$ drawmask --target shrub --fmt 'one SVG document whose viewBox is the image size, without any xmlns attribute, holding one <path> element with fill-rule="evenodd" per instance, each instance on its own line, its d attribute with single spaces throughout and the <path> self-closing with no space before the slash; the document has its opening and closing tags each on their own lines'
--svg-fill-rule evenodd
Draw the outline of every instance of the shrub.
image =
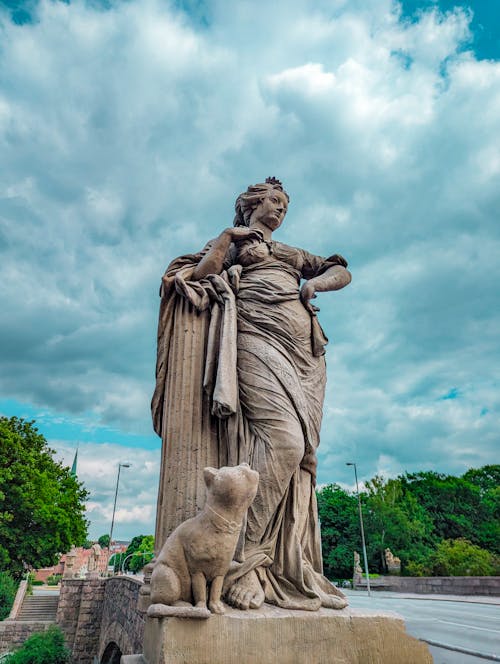
<svg viewBox="0 0 500 664">
<path fill-rule="evenodd" d="M 407 576 L 416 577 L 420 577 L 429 576 L 430 572 L 429 568 L 425 563 L 421 562 L 409 561 L 406 566 L 405 572 Z"/>
<path fill-rule="evenodd" d="M 33 586 L 34 578 L 35 576 L 33 571 L 30 571 L 26 576 L 27 585 L 26 588 L 26 595 L 30 596 L 31 595 L 33 594 Z"/>
<path fill-rule="evenodd" d="M 430 557 L 433 574 L 440 576 L 489 576 L 495 573 L 496 562 L 493 554 L 463 538 L 451 539 L 441 541 L 434 552 Z"/>
<path fill-rule="evenodd" d="M 32 583 L 33 586 L 43 586 L 44 584 L 45 583 L 41 580 L 34 580 Z"/>
<path fill-rule="evenodd" d="M 54 574 L 52 575 L 51 575 L 47 578 L 46 583 L 49 586 L 54 586 L 58 585 L 63 575 L 59 574 Z"/>
<path fill-rule="evenodd" d="M 8 617 L 17 592 L 17 584 L 9 573 L 5 571 L 0 573 L 0 620 L 3 620 Z"/>
<path fill-rule="evenodd" d="M 59 628 L 55 626 L 51 626 L 47 631 L 34 634 L 26 640 L 19 650 L 6 658 L 5 664 L 67 664 L 70 659 L 70 651 L 65 647 L 63 634 Z"/>
</svg>

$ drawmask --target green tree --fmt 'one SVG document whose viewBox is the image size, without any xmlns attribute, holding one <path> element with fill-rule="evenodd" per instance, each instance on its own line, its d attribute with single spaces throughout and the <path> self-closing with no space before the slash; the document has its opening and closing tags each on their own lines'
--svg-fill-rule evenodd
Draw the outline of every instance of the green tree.
<svg viewBox="0 0 500 664">
<path fill-rule="evenodd" d="M 463 479 L 476 487 L 479 492 L 481 507 L 481 518 L 476 520 L 475 539 L 474 541 L 482 547 L 487 549 L 498 555 L 500 554 L 500 465 L 487 465 L 477 469 L 470 469 L 463 475 Z"/>
<path fill-rule="evenodd" d="M 125 569 L 129 570 L 135 573 L 139 571 L 153 558 L 154 552 L 154 535 L 148 535 L 146 536 L 140 535 L 135 537 L 134 537 L 129 545 L 125 554 Z"/>
<path fill-rule="evenodd" d="M 425 509 L 432 521 L 436 540 L 465 538 L 478 545 L 500 553 L 500 491 L 498 486 L 490 486 L 485 479 L 488 473 L 481 473 L 482 469 L 467 472 L 468 477 L 459 477 L 431 472 L 423 472 L 405 475 L 402 479 L 404 490 L 414 495 L 418 503 Z"/>
<path fill-rule="evenodd" d="M 478 487 L 483 495 L 489 491 L 500 487 L 500 465 L 487 465 L 477 469 L 470 469 L 461 477 L 465 480 Z"/>
<path fill-rule="evenodd" d="M 126 553 L 128 555 L 132 554 L 138 551 L 140 551 L 140 547 L 142 540 L 145 536 L 141 534 L 133 537 L 127 548 Z"/>
<path fill-rule="evenodd" d="M 25 568 L 34 568 L 50 566 L 56 563 L 60 553 L 68 551 L 72 544 L 80 545 L 86 540 L 87 524 L 84 515 L 84 502 L 88 494 L 81 484 L 71 475 L 70 470 L 54 460 L 54 451 L 49 448 L 45 440 L 33 423 L 15 417 L 9 418 L 1 416 L 0 421 L 0 560 L 3 566 L 19 577 Z"/>
<path fill-rule="evenodd" d="M 0 621 L 4 620 L 9 614 L 13 604 L 17 590 L 17 584 L 8 572 L 0 572 Z"/>
<path fill-rule="evenodd" d="M 385 549 L 388 548 L 401 559 L 403 572 L 409 561 L 420 562 L 426 559 L 433 547 L 434 541 L 432 520 L 412 494 L 404 492 L 403 484 L 400 478 L 386 480 L 380 476 L 376 476 L 366 483 L 367 494 L 365 498 L 366 507 L 365 514 L 365 522 L 367 546 L 369 557 L 369 563 L 371 571 L 387 572 L 385 560 Z"/>
<path fill-rule="evenodd" d="M 486 576 L 498 573 L 498 563 L 492 553 L 473 544 L 469 541 L 463 538 L 459 538 L 454 540 L 449 539 L 441 541 L 436 548 L 435 552 L 430 556 L 430 562 L 433 574 L 439 576 Z"/>
<path fill-rule="evenodd" d="M 98 539 L 98 544 L 103 548 L 109 548 L 110 538 L 109 534 L 103 534 L 105 535 L 101 535 Z"/>
<path fill-rule="evenodd" d="M 19 650 L 6 658 L 5 664 L 67 664 L 70 660 L 70 651 L 66 648 L 62 631 L 57 626 L 52 626 L 44 632 L 36 633 L 29 637 L 23 644 Z"/>
<path fill-rule="evenodd" d="M 357 506 L 357 500 L 355 496 L 351 495 L 336 484 L 330 484 L 317 491 L 318 509 L 321 526 L 322 547 L 324 571 L 326 576 L 332 579 L 351 578 L 353 570 L 353 554 L 355 550 L 361 551 L 361 544 Z"/>
<path fill-rule="evenodd" d="M 500 551 L 500 466 L 489 465 L 478 469 L 471 469 L 459 477 L 430 472 L 407 474 L 388 480 L 378 476 L 367 482 L 361 494 L 369 567 L 372 572 L 386 572 L 384 552 L 387 547 L 402 560 L 402 573 L 413 575 L 438 574 L 436 570 L 445 568 L 442 558 L 444 550 L 451 555 L 456 549 L 438 548 L 443 540 L 468 541 L 468 546 L 476 545 L 471 551 L 483 565 L 468 568 L 486 570 L 495 565 Z M 317 492 L 321 524 L 324 568 L 330 578 L 351 577 L 353 550 L 361 550 L 356 496 L 345 491 L 337 485 L 330 485 Z M 457 556 L 466 546 L 457 543 Z M 489 565 L 483 564 L 486 559 L 490 561 Z M 477 548 L 487 554 L 477 553 Z"/>
<path fill-rule="evenodd" d="M 109 559 L 108 566 L 112 566 L 115 573 L 121 571 L 123 563 L 125 559 L 125 552 L 119 552 L 113 554 Z"/>
</svg>

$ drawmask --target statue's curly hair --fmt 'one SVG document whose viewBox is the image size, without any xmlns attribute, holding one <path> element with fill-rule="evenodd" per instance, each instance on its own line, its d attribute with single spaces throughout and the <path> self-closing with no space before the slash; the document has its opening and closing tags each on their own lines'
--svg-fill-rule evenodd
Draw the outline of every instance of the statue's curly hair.
<svg viewBox="0 0 500 664">
<path fill-rule="evenodd" d="M 262 201 L 269 191 L 276 190 L 284 193 L 288 201 L 290 200 L 288 193 L 284 190 L 281 182 L 273 176 L 266 179 L 265 183 L 261 183 L 249 186 L 247 190 L 239 195 L 235 204 L 235 216 L 233 226 L 244 226 L 248 227 L 250 222 L 250 218 L 254 210 Z"/>
</svg>

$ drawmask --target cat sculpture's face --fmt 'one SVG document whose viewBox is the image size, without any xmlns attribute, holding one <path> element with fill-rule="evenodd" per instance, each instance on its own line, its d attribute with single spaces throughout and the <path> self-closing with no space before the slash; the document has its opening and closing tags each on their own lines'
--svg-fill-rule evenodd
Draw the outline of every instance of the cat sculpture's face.
<svg viewBox="0 0 500 664">
<path fill-rule="evenodd" d="M 251 469 L 246 462 L 234 467 L 223 467 L 219 469 L 208 467 L 204 469 L 204 479 L 208 491 L 208 495 L 213 503 L 223 506 L 248 507 L 255 497 L 257 490 L 259 478 L 259 473 Z"/>
</svg>

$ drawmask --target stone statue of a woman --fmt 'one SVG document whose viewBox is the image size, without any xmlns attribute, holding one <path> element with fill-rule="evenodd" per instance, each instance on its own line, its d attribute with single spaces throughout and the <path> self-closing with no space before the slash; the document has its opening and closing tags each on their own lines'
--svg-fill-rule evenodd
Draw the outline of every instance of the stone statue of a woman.
<svg viewBox="0 0 500 664">
<path fill-rule="evenodd" d="M 156 533 L 158 549 L 177 525 L 201 509 L 204 497 L 202 470 L 207 465 L 219 467 L 247 462 L 261 475 L 257 495 L 247 515 L 233 563 L 225 582 L 225 600 L 239 609 L 258 608 L 264 601 L 291 609 L 343 608 L 347 603 L 343 595 L 322 574 L 321 548 L 315 492 L 316 464 L 326 377 L 324 347 L 327 342 L 310 301 L 317 291 L 340 290 L 352 280 L 345 260 L 339 254 L 324 258 L 273 240 L 272 233 L 279 228 L 287 212 L 289 197 L 278 180 L 269 177 L 264 183 L 251 186 L 237 198 L 234 225 L 209 242 L 199 253 L 174 259 L 163 276 L 158 337 L 157 383 L 152 403 L 154 426 L 163 441 Z"/>
</svg>

